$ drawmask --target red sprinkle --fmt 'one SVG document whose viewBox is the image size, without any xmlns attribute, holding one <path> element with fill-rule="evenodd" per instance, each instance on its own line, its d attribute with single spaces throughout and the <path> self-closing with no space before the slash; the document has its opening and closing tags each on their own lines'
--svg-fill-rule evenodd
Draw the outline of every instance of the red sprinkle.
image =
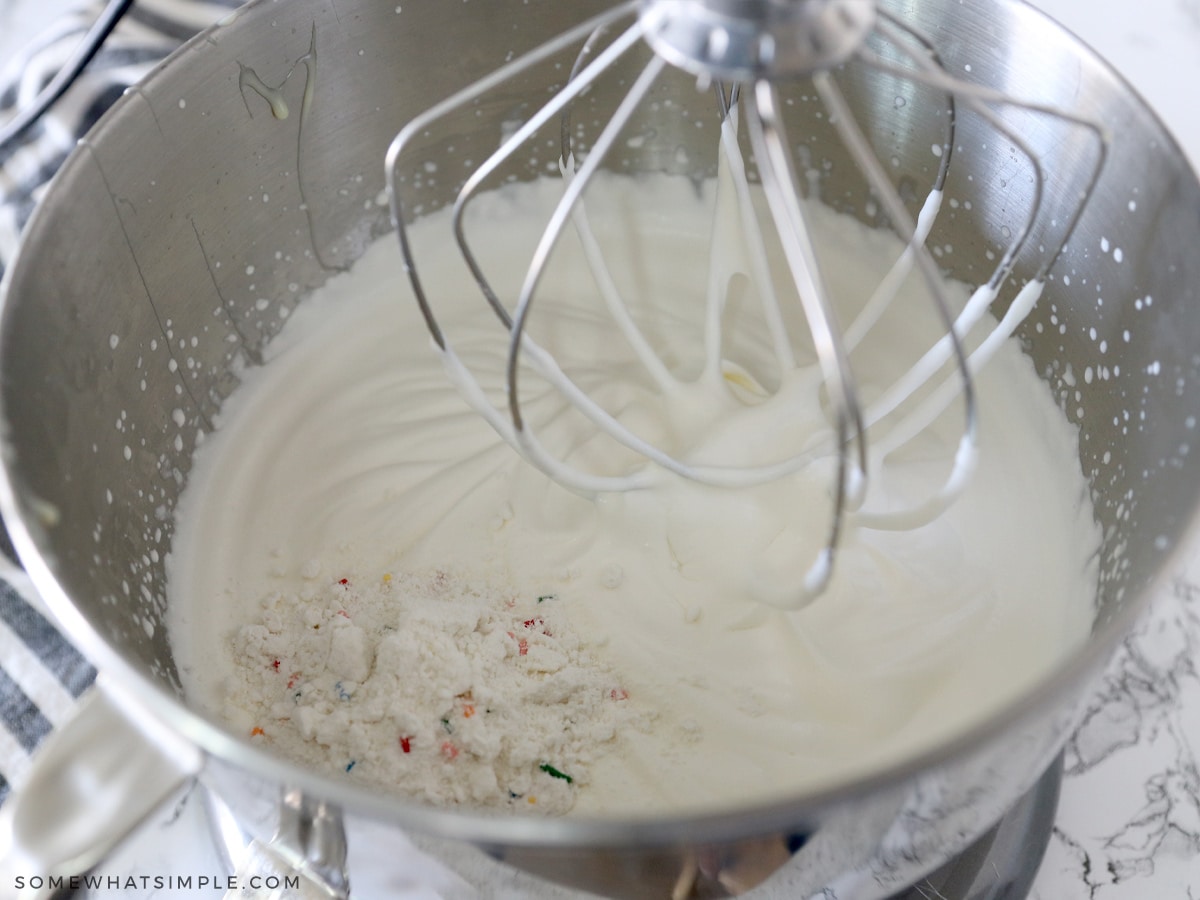
<svg viewBox="0 0 1200 900">
<path fill-rule="evenodd" d="M 441 753 L 446 759 L 451 760 L 455 759 L 459 754 L 459 750 L 450 740 L 442 743 L 440 749 Z"/>
<path fill-rule="evenodd" d="M 338 610 L 337 615 L 343 616 L 349 620 L 350 616 L 345 610 Z"/>
<path fill-rule="evenodd" d="M 625 689 L 621 688 L 615 688 L 610 691 L 610 698 L 615 701 L 622 701 L 628 699 L 629 695 Z"/>
<path fill-rule="evenodd" d="M 339 579 L 337 583 L 343 586 L 348 586 L 349 582 L 348 578 Z"/>
<path fill-rule="evenodd" d="M 298 671 L 293 673 L 289 676 L 289 680 L 287 686 L 289 689 L 294 687 L 298 681 L 302 673 Z"/>
<path fill-rule="evenodd" d="M 518 643 L 519 653 L 522 656 L 527 655 L 528 651 L 528 643 L 527 639 L 523 637 L 518 639 L 512 631 L 507 631 L 506 634 L 511 638 L 517 639 Z"/>
<path fill-rule="evenodd" d="M 402 751 L 407 754 L 411 752 L 411 737 L 407 736 L 400 736 L 399 741 Z"/>
<path fill-rule="evenodd" d="M 272 663 L 272 668 L 277 671 L 280 669 L 281 661 L 278 659 L 274 659 Z"/>
<path fill-rule="evenodd" d="M 552 636 L 552 634 L 548 628 L 546 628 L 544 620 L 542 617 L 535 617 L 523 621 L 523 624 L 526 629 L 537 627 L 541 629 L 542 633 L 548 636 Z"/>
</svg>

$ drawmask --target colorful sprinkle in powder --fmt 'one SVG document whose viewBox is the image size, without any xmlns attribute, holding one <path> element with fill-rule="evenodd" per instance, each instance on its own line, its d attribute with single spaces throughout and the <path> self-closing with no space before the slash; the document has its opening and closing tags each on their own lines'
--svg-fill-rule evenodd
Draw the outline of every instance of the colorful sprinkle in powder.
<svg viewBox="0 0 1200 900">
<path fill-rule="evenodd" d="M 539 767 L 540 770 L 548 774 L 552 777 L 563 780 L 569 784 L 573 783 L 573 777 L 568 775 L 547 763 L 543 763 Z"/>
<path fill-rule="evenodd" d="M 649 716 L 633 703 L 612 703 L 622 690 L 613 672 L 599 663 L 571 628 L 565 604 L 536 605 L 554 595 L 519 591 L 490 580 L 470 581 L 440 569 L 424 577 L 395 571 L 389 581 L 376 574 L 355 574 L 320 584 L 306 581 L 307 593 L 273 593 L 260 601 L 261 616 L 235 634 L 232 646 L 245 687 L 239 715 L 273 723 L 269 739 L 276 751 L 300 763 L 361 778 L 385 789 L 437 805 L 535 809 L 548 816 L 569 811 L 596 757 L 629 729 L 650 729 Z M 323 561 L 326 572 L 339 567 Z"/>
</svg>

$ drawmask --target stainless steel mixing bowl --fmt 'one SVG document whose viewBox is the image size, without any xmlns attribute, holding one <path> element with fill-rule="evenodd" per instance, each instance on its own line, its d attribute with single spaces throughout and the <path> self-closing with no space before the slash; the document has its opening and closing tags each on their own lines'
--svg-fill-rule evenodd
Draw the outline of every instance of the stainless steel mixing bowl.
<svg viewBox="0 0 1200 900">
<path fill-rule="evenodd" d="M 126 718 L 162 721 L 169 732 L 203 751 L 203 778 L 248 830 L 266 840 L 278 832 L 335 883 L 339 859 L 304 821 L 339 835 L 339 817 L 480 846 L 514 864 L 612 896 L 664 897 L 693 852 L 726 868 L 770 845 L 792 860 L 775 879 L 782 896 L 882 897 L 943 862 L 990 826 L 1050 763 L 1077 722 L 1081 694 L 1161 582 L 1193 522 L 1200 488 L 1200 455 L 1189 452 L 1199 414 L 1200 187 L 1165 129 L 1117 75 L 1034 9 L 1011 0 L 897 0 L 889 4 L 935 39 L 948 69 L 1109 124 L 1114 143 L 1097 191 L 1020 340 L 1081 435 L 1080 461 L 1103 532 L 1094 630 L 1088 643 L 1030 693 L 957 740 L 867 778 L 759 806 L 685 818 L 651 815 L 626 821 L 538 820 L 424 808 L 283 762 L 190 710 L 182 697 L 162 614 L 172 600 L 163 578 L 176 498 L 187 483 L 192 450 L 294 305 L 389 228 L 381 195 L 384 151 L 396 130 L 417 111 L 604 3 L 542 0 L 257 2 L 187 45 L 114 108 L 67 162 L 46 197 L 3 284 L 0 380 L 4 433 L 1 508 L 22 558 L 56 615 L 123 697 Z M 964 116 L 948 196 L 958 199 L 930 238 L 949 273 L 970 283 L 984 278 L 1030 192 L 1029 168 L 1010 147 Z M 846 87 L 874 142 L 917 204 L 932 175 L 942 103 L 888 77 L 852 80 Z M 422 149 L 444 171 L 483 154 L 561 72 L 538 71 L 455 122 L 446 137 Z M 624 165 L 705 175 L 714 171 L 716 136 L 710 96 L 685 86 L 674 99 L 697 112 L 687 129 L 661 128 Z M 1091 151 L 1085 138 L 1035 117 L 1001 109 L 1044 157 L 1050 204 L 1074 197 Z M 853 166 L 841 164 L 826 122 L 815 119 L 798 153 L 817 173 L 825 201 L 866 219 L 871 205 Z M 430 208 L 447 203 L 450 180 L 425 179 L 421 199 Z M 611 100 L 596 90 L 586 100 L 600 110 Z M 1101 250 L 1102 241 L 1123 248 L 1123 260 Z"/>
</svg>

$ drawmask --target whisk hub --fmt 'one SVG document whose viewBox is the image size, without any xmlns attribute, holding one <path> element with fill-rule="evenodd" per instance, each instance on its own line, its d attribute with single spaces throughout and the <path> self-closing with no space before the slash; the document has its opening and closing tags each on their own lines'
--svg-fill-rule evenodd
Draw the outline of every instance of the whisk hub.
<svg viewBox="0 0 1200 900">
<path fill-rule="evenodd" d="M 679 67 L 698 75 L 731 81 L 796 78 L 837 65 L 845 60 L 860 46 L 873 27 L 876 16 L 874 0 L 641 0 L 639 14 L 646 29 L 646 39 L 660 56 Z"/>
</svg>

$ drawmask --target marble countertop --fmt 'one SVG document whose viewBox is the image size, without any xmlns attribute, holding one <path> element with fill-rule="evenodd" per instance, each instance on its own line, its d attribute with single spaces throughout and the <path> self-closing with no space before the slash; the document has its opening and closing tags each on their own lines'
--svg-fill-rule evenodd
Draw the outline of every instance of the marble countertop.
<svg viewBox="0 0 1200 900">
<path fill-rule="evenodd" d="M 1172 589 L 1164 594 L 1109 667 L 1091 699 L 1083 726 L 1067 747 L 1066 770 L 1056 827 L 1029 900 L 1200 900 L 1200 546 L 1175 574 Z M 1094 0 L 1037 0 L 1036 4 L 1071 30 L 1113 64 L 1155 110 L 1200 170 L 1200 107 L 1195 88 L 1200 84 L 1200 0 L 1141 0 L 1137 3 L 1099 3 Z M 63 0 L 0 0 L 0 62 L 60 9 Z M 152 832 L 178 817 L 177 810 L 148 825 Z"/>
</svg>

